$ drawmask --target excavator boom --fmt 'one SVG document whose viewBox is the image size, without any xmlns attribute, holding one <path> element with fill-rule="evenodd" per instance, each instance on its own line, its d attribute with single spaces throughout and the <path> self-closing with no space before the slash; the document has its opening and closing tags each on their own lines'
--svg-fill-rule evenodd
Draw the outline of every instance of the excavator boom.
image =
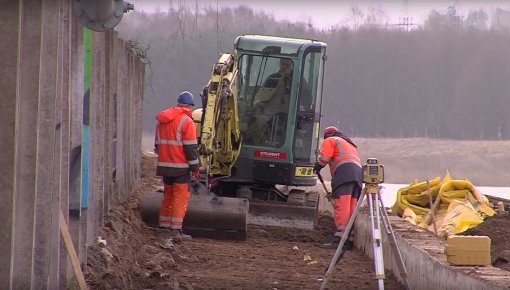
<svg viewBox="0 0 510 290">
<path fill-rule="evenodd" d="M 198 129 L 200 164 L 205 167 L 205 173 L 209 176 L 225 176 L 229 175 L 232 167 L 239 155 L 241 144 L 241 134 L 239 128 L 239 122 L 237 101 L 238 93 L 236 76 L 237 72 L 234 55 L 224 52 L 214 66 L 210 80 L 202 94 L 203 98 L 203 110 Z"/>
</svg>

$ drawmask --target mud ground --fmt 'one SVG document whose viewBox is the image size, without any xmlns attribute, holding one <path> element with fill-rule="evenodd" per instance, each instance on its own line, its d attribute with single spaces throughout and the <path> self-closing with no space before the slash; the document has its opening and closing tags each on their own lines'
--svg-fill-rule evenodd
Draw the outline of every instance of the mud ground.
<svg viewBox="0 0 510 290">
<path fill-rule="evenodd" d="M 161 229 L 147 227 L 141 220 L 138 208 L 138 201 L 144 193 L 154 190 L 156 185 L 160 185 L 160 180 L 154 176 L 154 158 L 142 157 L 142 177 L 129 200 L 113 208 L 105 218 L 105 225 L 98 230 L 100 237 L 97 244 L 89 247 L 85 273 L 88 286 L 93 289 L 319 289 L 325 271 L 329 265 L 334 254 L 334 250 L 321 249 L 319 245 L 329 241 L 330 233 L 333 223 L 331 216 L 325 214 L 321 215 L 318 228 L 314 230 L 286 229 L 268 227 L 250 226 L 247 241 L 242 242 L 201 239 L 192 239 L 179 244 L 172 243 L 167 232 Z M 377 282 L 374 277 L 373 262 L 358 250 L 348 251 L 337 266 L 328 284 L 328 289 L 377 289 Z M 510 249 L 508 245 L 510 240 L 510 216 L 506 215 L 489 219 L 476 228 L 470 230 L 465 234 L 488 235 L 492 241 L 492 253 L 495 266 L 510 271 Z M 405 289 L 395 278 L 387 273 L 385 289 Z"/>
<path fill-rule="evenodd" d="M 105 224 L 99 231 L 101 237 L 97 244 L 88 249 L 87 265 L 85 273 L 87 284 L 92 289 L 319 289 L 323 276 L 333 257 L 334 250 L 323 249 L 318 246 L 329 241 L 333 225 L 332 216 L 325 214 L 321 215 L 317 229 L 313 230 L 290 229 L 273 227 L 250 226 L 247 240 L 243 242 L 202 239 L 194 239 L 185 241 L 181 244 L 172 243 L 166 230 L 147 227 L 141 220 L 138 208 L 138 200 L 146 192 L 154 189 L 161 182 L 153 174 L 152 160 L 144 156 L 142 163 L 143 175 L 130 200 L 115 207 L 105 218 Z M 357 249 L 345 253 L 328 282 L 328 289 L 377 289 L 377 283 L 375 279 L 373 262 Z M 386 289 L 405 289 L 388 273 L 385 282 Z"/>
<path fill-rule="evenodd" d="M 491 240 L 491 257 L 493 266 L 500 268 L 507 271 L 510 271 L 510 214 L 508 213 L 504 215 L 499 215 L 488 218 L 481 224 L 462 233 L 462 235 L 467 235 L 488 236 Z"/>
</svg>

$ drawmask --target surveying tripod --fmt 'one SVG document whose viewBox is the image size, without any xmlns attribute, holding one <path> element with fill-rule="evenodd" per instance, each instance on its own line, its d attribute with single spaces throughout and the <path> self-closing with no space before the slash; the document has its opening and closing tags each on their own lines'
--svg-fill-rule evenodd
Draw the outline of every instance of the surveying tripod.
<svg viewBox="0 0 510 290">
<path fill-rule="evenodd" d="M 326 272 L 320 288 L 322 290 L 326 289 L 327 282 L 331 276 L 335 266 L 343 255 L 344 250 L 343 248 L 348 238 L 355 220 L 359 212 L 364 199 L 366 196 L 369 210 L 373 246 L 373 250 L 376 278 L 378 281 L 378 289 L 384 289 L 384 284 L 385 274 L 383 257 L 381 219 L 383 222 L 386 235 L 390 240 L 390 243 L 394 257 L 399 269 L 402 280 L 406 289 L 410 289 L 408 282 L 406 269 L 401 254 L 397 245 L 393 230 L 381 198 L 381 187 L 379 184 L 384 182 L 384 167 L 378 163 L 377 158 L 369 158 L 363 168 L 363 181 L 366 185 L 363 189 L 354 211 L 343 234 L 334 256 Z"/>
</svg>

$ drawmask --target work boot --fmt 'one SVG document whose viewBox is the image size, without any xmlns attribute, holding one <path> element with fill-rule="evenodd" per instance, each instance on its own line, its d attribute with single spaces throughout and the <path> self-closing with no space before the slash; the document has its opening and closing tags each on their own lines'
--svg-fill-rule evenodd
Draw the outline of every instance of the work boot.
<svg viewBox="0 0 510 290">
<path fill-rule="evenodd" d="M 181 231 L 181 239 L 184 240 L 191 240 L 192 238 L 192 236 L 184 233 Z"/>
<path fill-rule="evenodd" d="M 343 233 L 338 231 L 334 233 L 332 240 L 330 243 L 324 244 L 320 247 L 330 249 L 335 249 L 339 246 Z M 347 240 L 343 246 L 343 250 L 353 250 L 354 244 L 353 240 L 354 241 L 352 236 L 349 236 Z"/>
<path fill-rule="evenodd" d="M 331 241 L 330 243 L 326 243 L 321 245 L 320 247 L 326 249 L 337 249 L 339 244 L 339 241 Z"/>
<path fill-rule="evenodd" d="M 341 239 L 342 238 L 337 235 L 334 235 L 330 243 L 323 244 L 319 247 L 326 249 L 337 249 L 337 248 L 339 244 Z"/>
<path fill-rule="evenodd" d="M 354 247 L 354 242 L 349 238 L 344 245 L 344 247 L 343 247 L 345 250 L 352 251 Z"/>
<path fill-rule="evenodd" d="M 334 240 L 329 243 L 323 244 L 319 247 L 326 249 L 337 249 L 339 245 L 340 241 L 336 241 Z M 354 246 L 354 244 L 353 242 L 348 240 L 343 246 L 343 250 L 347 250 L 349 251 L 353 250 Z"/>
<path fill-rule="evenodd" d="M 182 236 L 182 234 L 180 230 L 170 230 L 170 237 L 173 242 L 177 244 L 181 244 L 183 239 Z"/>
<path fill-rule="evenodd" d="M 177 244 L 181 244 L 183 240 L 191 240 L 192 238 L 191 236 L 183 233 L 182 230 L 171 230 L 170 232 L 170 236 L 173 241 Z"/>
</svg>

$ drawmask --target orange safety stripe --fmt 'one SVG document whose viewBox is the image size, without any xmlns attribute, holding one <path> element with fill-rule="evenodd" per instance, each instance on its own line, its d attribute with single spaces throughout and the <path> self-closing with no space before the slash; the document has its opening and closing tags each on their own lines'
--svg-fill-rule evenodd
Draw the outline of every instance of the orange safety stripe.
<svg viewBox="0 0 510 290">
<path fill-rule="evenodd" d="M 182 227 L 183 221 L 184 219 L 180 217 L 169 217 L 160 215 L 159 217 L 159 221 L 160 227 L 163 227 L 173 229 L 181 229 Z"/>
<path fill-rule="evenodd" d="M 188 202 L 190 194 L 189 189 L 188 183 L 175 183 L 171 185 L 164 185 L 164 197 L 160 208 L 159 223 L 160 227 L 163 227 L 173 229 L 182 229 L 183 222 L 187 209 Z"/>
</svg>

